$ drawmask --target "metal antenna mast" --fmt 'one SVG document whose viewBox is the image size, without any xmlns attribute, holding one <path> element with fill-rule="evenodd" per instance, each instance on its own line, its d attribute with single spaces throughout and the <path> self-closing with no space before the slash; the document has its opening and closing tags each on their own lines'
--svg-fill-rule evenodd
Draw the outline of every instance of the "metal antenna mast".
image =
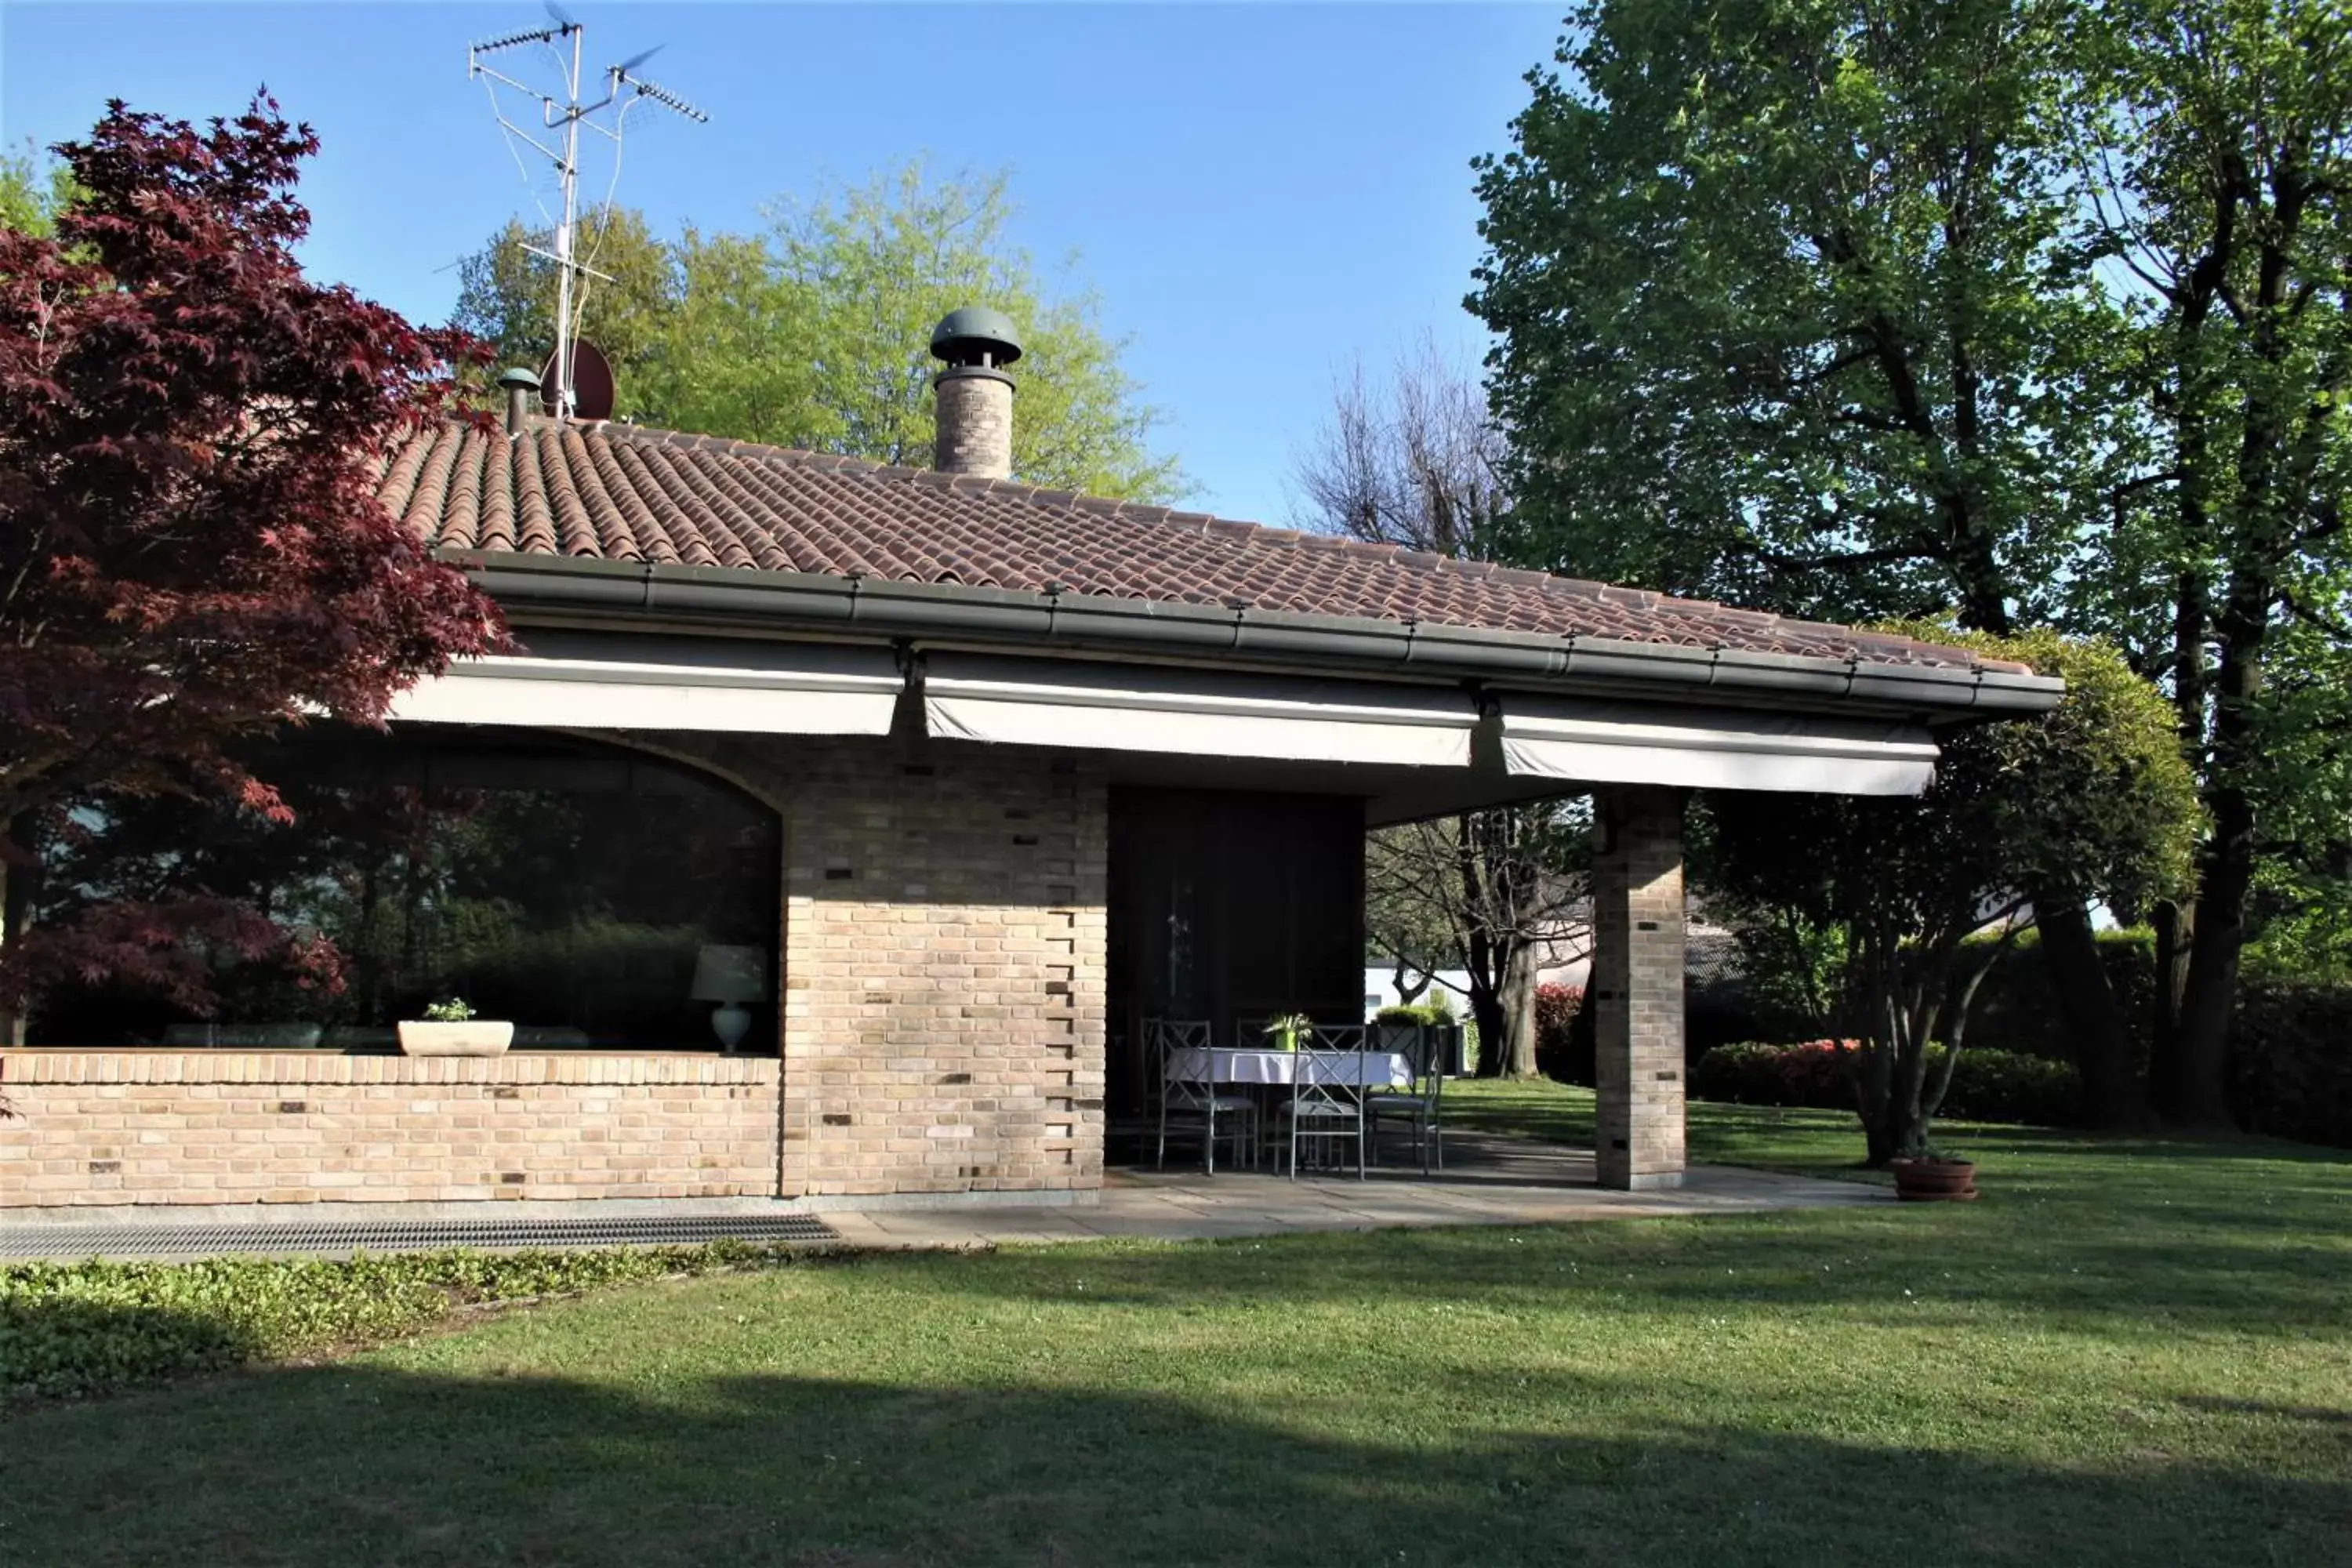
<svg viewBox="0 0 2352 1568">
<path fill-rule="evenodd" d="M 525 249 L 556 264 L 558 286 L 551 397 L 560 418 L 569 419 L 575 410 L 573 292 L 576 275 L 614 281 L 577 258 L 577 237 L 580 132 L 584 125 L 613 143 L 616 184 L 622 139 L 628 110 L 646 100 L 699 124 L 709 116 L 684 98 L 635 74 L 660 46 L 605 68 L 604 96 L 587 104 L 581 100 L 584 26 L 552 0 L 543 0 L 551 25 L 468 46 L 467 79 L 485 80 L 496 118 L 506 133 L 534 149 L 555 166 L 561 189 L 562 215 L 555 226 L 551 251 L 526 245 Z M 518 80 L 484 62 L 484 57 L 530 45 L 544 45 L 555 55 L 562 75 L 562 99 Z M 499 103 L 496 85 L 506 86 L 541 103 L 541 124 L 534 129 L 517 124 Z M 594 117 L 617 104 L 608 126 Z M 541 138 L 557 132 L 556 145 Z"/>
</svg>

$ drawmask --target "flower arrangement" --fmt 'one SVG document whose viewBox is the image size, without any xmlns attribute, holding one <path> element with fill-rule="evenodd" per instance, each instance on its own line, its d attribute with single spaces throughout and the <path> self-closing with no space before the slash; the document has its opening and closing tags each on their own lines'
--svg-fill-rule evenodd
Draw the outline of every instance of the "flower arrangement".
<svg viewBox="0 0 2352 1568">
<path fill-rule="evenodd" d="M 1268 1019 L 1263 1032 L 1275 1041 L 1275 1049 L 1285 1051 L 1297 1051 L 1301 1037 L 1313 1028 L 1312 1021 L 1304 1014 L 1291 1013 Z"/>
</svg>

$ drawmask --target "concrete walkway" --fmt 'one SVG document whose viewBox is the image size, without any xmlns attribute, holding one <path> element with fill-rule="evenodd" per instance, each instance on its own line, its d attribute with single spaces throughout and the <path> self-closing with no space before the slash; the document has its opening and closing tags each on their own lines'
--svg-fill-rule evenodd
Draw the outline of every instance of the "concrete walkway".
<svg viewBox="0 0 2352 1568">
<path fill-rule="evenodd" d="M 1133 1237 L 1175 1240 L 1412 1226 L 1545 1224 L 1601 1219 L 1729 1214 L 1891 1203 L 1890 1191 L 1860 1184 L 1797 1177 L 1732 1167 L 1693 1166 L 1680 1189 L 1636 1194 L 1598 1188 L 1591 1152 L 1467 1132 L 1447 1137 L 1447 1170 L 1425 1178 L 1416 1171 L 1373 1169 L 1367 1178 L 1312 1175 L 1297 1180 L 1255 1172 L 1204 1176 L 1195 1168 L 1160 1173 L 1113 1168 L 1098 1203 L 1046 1207 L 975 1206 L 947 1209 L 828 1211 L 823 1217 L 852 1246 L 873 1248 L 970 1248 L 1003 1244 Z"/>
<path fill-rule="evenodd" d="M 1416 1171 L 1375 1168 L 1367 1178 L 1313 1174 L 1299 1180 L 1251 1171 L 1208 1176 L 1191 1167 L 1160 1173 L 1113 1167 L 1100 1194 L 1060 1194 L 1051 1205 L 943 1199 L 717 1200 L 677 1202 L 299 1205 L 300 1213 L 235 1207 L 22 1211 L 0 1221 L 0 1260 L 194 1258 L 226 1255 L 329 1257 L 465 1246 L 491 1248 L 698 1242 L 726 1237 L 861 1249 L 970 1249 L 1006 1244 L 1129 1237 L 1175 1240 L 1414 1226 L 1541 1224 L 1615 1218 L 1695 1215 L 1891 1203 L 1885 1188 L 1727 1167 L 1694 1166 L 1680 1189 L 1634 1194 L 1601 1190 L 1590 1152 L 1501 1136 L 1463 1132 L 1448 1135 L 1446 1170 L 1424 1178 Z"/>
</svg>

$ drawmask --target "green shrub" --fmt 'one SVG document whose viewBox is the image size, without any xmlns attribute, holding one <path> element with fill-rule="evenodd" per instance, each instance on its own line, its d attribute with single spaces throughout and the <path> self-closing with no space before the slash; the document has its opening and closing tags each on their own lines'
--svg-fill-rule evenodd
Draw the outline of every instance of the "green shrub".
<svg viewBox="0 0 2352 1568">
<path fill-rule="evenodd" d="M 2238 1122 L 2247 1130 L 2341 1147 L 2352 1147 L 2352 984 L 2250 973 L 2242 979 L 2232 1044 L 2231 1102 Z"/>
<path fill-rule="evenodd" d="M 1706 1053 L 1693 1070 L 1690 1086 L 1696 1098 L 1736 1103 L 1853 1110 L 1855 1096 L 1847 1075 L 1856 1065 L 1853 1043 L 1822 1040 L 1788 1045 L 1746 1042 L 1719 1047 Z M 2075 1121 L 2080 1091 L 2078 1074 L 2070 1064 L 2001 1050 L 1964 1048 L 1939 1114 L 1955 1119 L 2064 1126 Z M 1928 1063 L 1930 1076 L 1942 1071 L 1944 1047 L 1931 1047 Z"/>
<path fill-rule="evenodd" d="M 2081 1087 L 2079 1072 L 2070 1062 L 1998 1049 L 1969 1047 L 1962 1051 L 1939 1114 L 1953 1119 L 2060 1127 L 2074 1126 L 2080 1121 Z M 1932 1048 L 1929 1072 L 1940 1071 L 1942 1047 Z"/>
<path fill-rule="evenodd" d="M 1580 1035 L 1572 1027 L 1585 998 L 1583 987 L 1562 984 L 1538 984 L 1536 994 L 1536 1061 L 1538 1073 L 1558 1081 L 1591 1086 L 1594 1079 L 1591 1033 Z"/>
<path fill-rule="evenodd" d="M 414 1332 L 461 1306 L 574 1292 L 595 1286 L 781 1262 L 792 1254 L 774 1246 L 724 1240 L 695 1247 L 557 1252 L 481 1253 L 467 1250 L 356 1258 L 343 1261 L 233 1258 L 182 1264 L 91 1261 L 68 1265 L 35 1263 L 0 1268 L 0 1396 L 75 1396 L 104 1393 L 168 1377 L 305 1353 Z"/>
<path fill-rule="evenodd" d="M 2062 1060 L 2073 1060 L 2075 1047 L 2036 931 L 2028 931 L 1990 969 L 1976 996 L 1968 1037 L 2001 1050 Z M 2155 1016 L 2156 963 L 2153 932 L 2144 929 L 2102 931 L 2096 934 L 2096 949 L 2129 1033 L 2137 1058 L 2144 1064 L 2148 1053 Z M 1972 945 L 1998 941 L 1998 937 L 1970 938 Z"/>
</svg>

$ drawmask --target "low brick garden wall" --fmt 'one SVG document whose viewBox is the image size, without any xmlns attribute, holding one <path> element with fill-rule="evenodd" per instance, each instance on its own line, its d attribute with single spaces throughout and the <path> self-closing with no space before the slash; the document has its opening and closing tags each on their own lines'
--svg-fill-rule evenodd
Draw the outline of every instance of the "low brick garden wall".
<svg viewBox="0 0 2352 1568">
<path fill-rule="evenodd" d="M 780 1062 L 774 1058 L 572 1052 L 462 1059 L 216 1050 L 0 1050 L 0 1093 L 15 1114 L 0 1122 L 0 1206 L 777 1196 L 780 1189 Z"/>
</svg>

